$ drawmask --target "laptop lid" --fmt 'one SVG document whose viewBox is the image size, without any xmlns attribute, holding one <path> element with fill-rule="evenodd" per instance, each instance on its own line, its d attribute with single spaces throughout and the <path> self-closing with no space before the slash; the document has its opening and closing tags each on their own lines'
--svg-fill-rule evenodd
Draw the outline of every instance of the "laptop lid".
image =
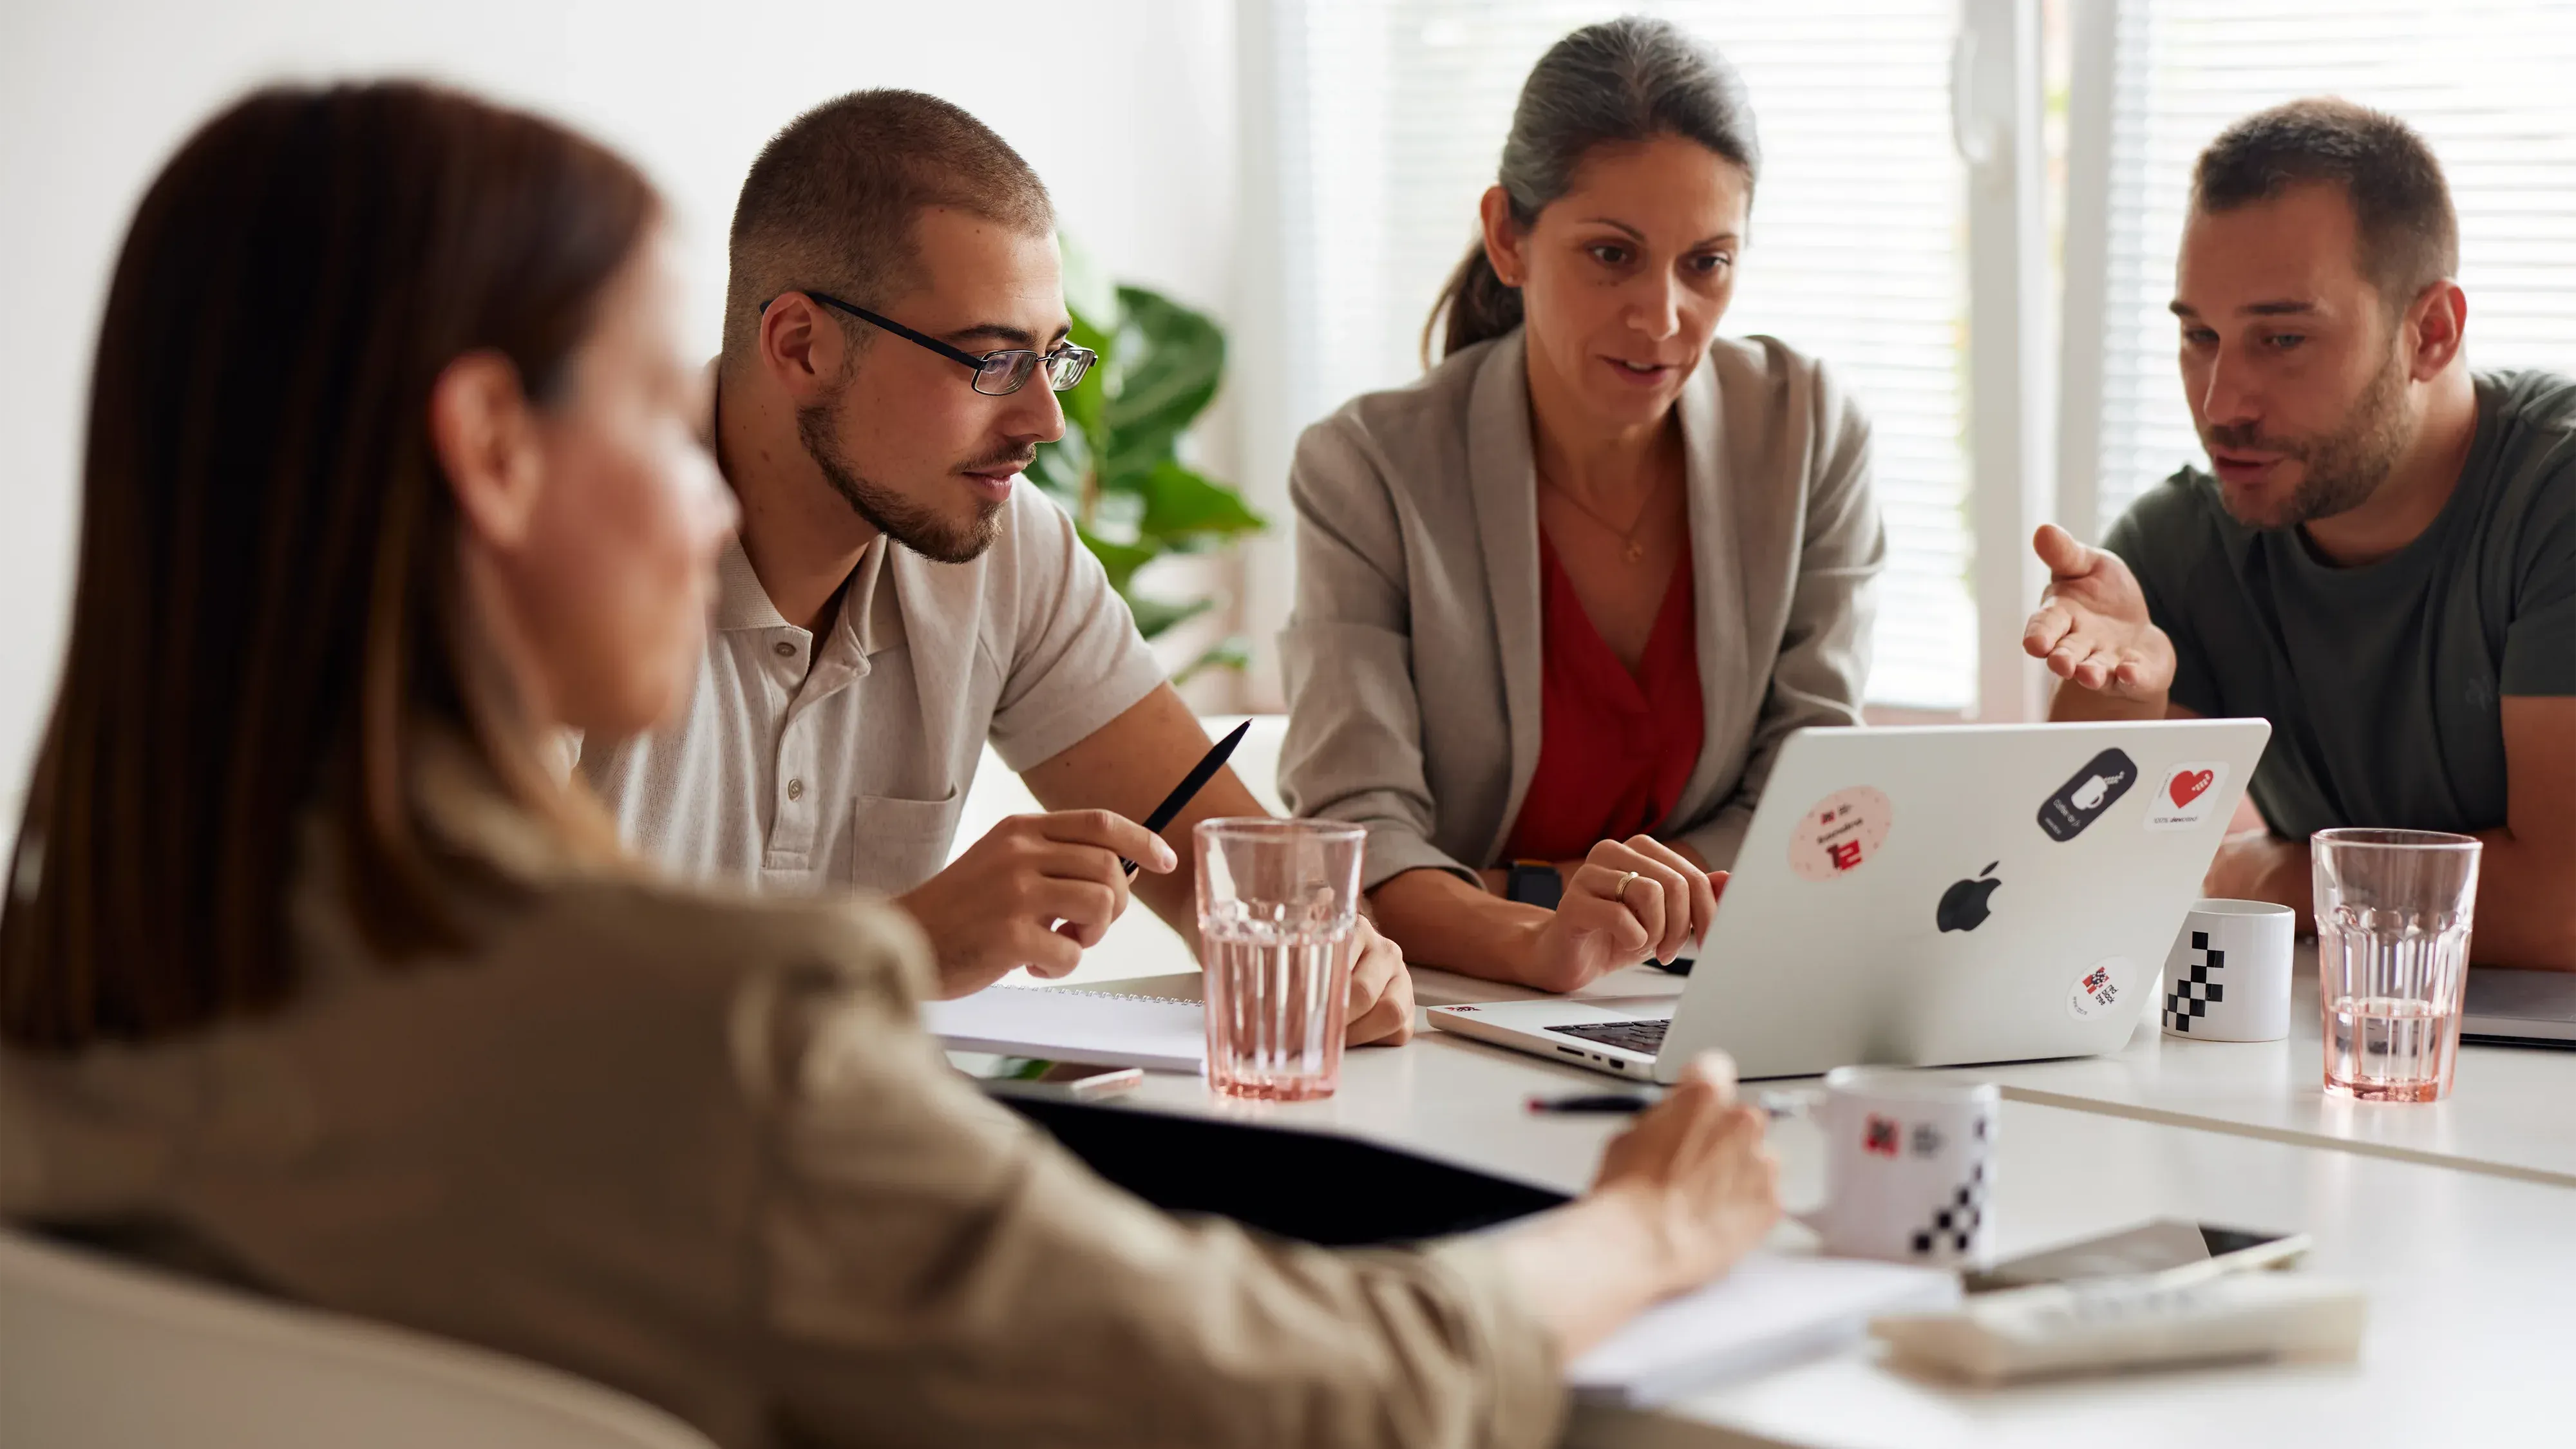
<svg viewBox="0 0 2576 1449">
<path fill-rule="evenodd" d="M 2149 1003 L 2167 954 L 2269 736 L 2263 720 L 1799 730 L 1784 742 L 1655 1069 L 1668 1082 L 1695 1052 L 1724 1048 L 1746 1077 L 1809 1074 L 1847 1063 L 1947 1064 L 2093 1054 L 2122 1046 Z"/>
<path fill-rule="evenodd" d="M 2576 1046 L 2576 976 L 2558 971 L 2482 967 L 2470 969 L 2464 992 L 2463 1039 L 2494 1044 L 2539 1044 Z"/>
</svg>

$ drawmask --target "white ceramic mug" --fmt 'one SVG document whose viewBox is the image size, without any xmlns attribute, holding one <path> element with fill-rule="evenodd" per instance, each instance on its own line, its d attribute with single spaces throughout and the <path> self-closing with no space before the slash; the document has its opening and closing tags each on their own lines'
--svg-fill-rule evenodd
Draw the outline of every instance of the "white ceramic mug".
<svg viewBox="0 0 2576 1449">
<path fill-rule="evenodd" d="M 1995 1085 L 1903 1068 L 1843 1066 L 1826 1074 L 1821 1090 L 1765 1094 L 1763 1104 L 1777 1116 L 1805 1116 L 1825 1137 L 1826 1195 L 1821 1205 L 1793 1215 L 1819 1234 L 1827 1254 L 1941 1265 L 1984 1263 L 1989 1257 L 1993 1224 L 1992 1200 L 2000 1095 Z"/>
<path fill-rule="evenodd" d="M 2161 1008 L 2165 1034 L 2189 1039 L 2243 1042 L 2279 1041 L 2288 1035 L 2295 926 L 2295 914 L 2286 906 L 2245 900 L 2205 899 L 2193 904 L 2166 960 Z"/>
</svg>

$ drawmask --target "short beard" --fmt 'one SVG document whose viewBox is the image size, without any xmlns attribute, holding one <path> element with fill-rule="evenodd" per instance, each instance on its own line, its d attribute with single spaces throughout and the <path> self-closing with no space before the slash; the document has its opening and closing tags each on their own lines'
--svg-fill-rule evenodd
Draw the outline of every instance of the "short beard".
<svg viewBox="0 0 2576 1449">
<path fill-rule="evenodd" d="M 894 542 L 937 563 L 962 564 L 978 559 L 998 539 L 1003 504 L 981 504 L 973 520 L 962 526 L 859 475 L 841 454 L 837 444 L 834 405 L 816 404 L 797 408 L 797 430 L 805 452 L 827 481 L 857 515 Z"/>
<path fill-rule="evenodd" d="M 2212 451 L 2235 448 L 2276 452 L 2304 463 L 2304 477 L 2277 519 L 2246 518 L 2230 506 L 2230 514 L 2249 527 L 2267 529 L 2292 528 L 2348 512 L 2368 501 L 2391 474 L 2410 439 L 2403 394 L 2406 372 L 2402 359 L 2393 353 L 2349 411 L 2340 430 L 2326 437 L 2299 441 L 2265 438 L 2254 428 L 2225 426 L 2203 429 L 2203 442 Z"/>
</svg>

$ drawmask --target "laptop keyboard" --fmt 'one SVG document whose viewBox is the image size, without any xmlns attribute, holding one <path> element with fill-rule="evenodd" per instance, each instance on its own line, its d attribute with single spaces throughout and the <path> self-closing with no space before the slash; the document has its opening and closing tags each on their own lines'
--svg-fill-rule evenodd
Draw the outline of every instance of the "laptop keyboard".
<svg viewBox="0 0 2576 1449">
<path fill-rule="evenodd" d="M 1668 1019 L 1657 1019 L 1606 1023 L 1552 1026 L 1548 1030 L 1594 1042 L 1630 1050 L 1651 1056 L 1659 1052 L 1670 1024 Z"/>
</svg>

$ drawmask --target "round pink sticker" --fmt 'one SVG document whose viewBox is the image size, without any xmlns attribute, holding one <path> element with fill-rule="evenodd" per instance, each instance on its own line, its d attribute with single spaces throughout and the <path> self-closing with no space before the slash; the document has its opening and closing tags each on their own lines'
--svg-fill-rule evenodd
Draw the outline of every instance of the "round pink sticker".
<svg viewBox="0 0 2576 1449">
<path fill-rule="evenodd" d="M 1870 786 L 1853 786 L 1833 793 L 1809 808 L 1792 829 L 1788 857 L 1794 872 L 1808 881 L 1834 880 L 1858 870 L 1882 849 L 1892 824 L 1892 806 L 1886 794 Z"/>
</svg>

